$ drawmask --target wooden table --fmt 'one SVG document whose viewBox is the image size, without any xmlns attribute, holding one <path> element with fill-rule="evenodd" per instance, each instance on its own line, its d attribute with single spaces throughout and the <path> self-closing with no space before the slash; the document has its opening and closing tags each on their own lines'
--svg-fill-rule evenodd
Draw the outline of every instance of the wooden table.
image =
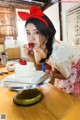
<svg viewBox="0 0 80 120">
<path fill-rule="evenodd" d="M 8 90 L 7 88 L 1 87 L 0 88 L 0 116 L 4 115 L 5 113 L 6 117 L 6 120 L 80 120 L 80 101 L 74 97 L 56 88 L 52 85 L 48 83 L 49 84 L 46 84 L 38 88 L 43 92 L 43 99 L 38 103 L 34 105 L 30 106 L 19 106 L 17 105 L 13 102 L 13 98 L 16 93 L 16 92 Z M 0 80 L 1 80 L 7 75 L 2 75 L 4 76 L 0 76 Z M 1 68 L 0 68 L 1 71 L 3 69 Z M 11 74 L 13 73 L 8 73 Z M 2 120 L 1 118 L 0 120 Z"/>
</svg>

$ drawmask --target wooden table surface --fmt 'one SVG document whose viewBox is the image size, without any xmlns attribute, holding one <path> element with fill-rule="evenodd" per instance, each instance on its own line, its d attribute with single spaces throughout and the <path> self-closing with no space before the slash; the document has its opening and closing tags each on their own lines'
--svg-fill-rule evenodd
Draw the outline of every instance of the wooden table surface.
<svg viewBox="0 0 80 120">
<path fill-rule="evenodd" d="M 38 103 L 34 105 L 30 106 L 20 106 L 16 105 L 13 101 L 13 98 L 16 93 L 15 91 L 11 91 L 8 89 L 1 86 L 0 89 L 0 120 L 4 120 L 2 119 L 1 118 L 2 115 L 4 118 L 4 114 L 6 116 L 6 120 L 80 120 L 80 101 L 76 98 L 75 97 L 68 94 L 56 88 L 52 85 L 48 83 L 38 88 L 42 91 L 43 95 L 43 99 Z M 4 76 L 0 76 L 0 80 L 4 79 L 3 78 L 7 76 L 7 75 L 3 75 Z M 9 75 L 13 73 L 11 71 L 8 75 Z M 0 70 L 1 70 L 5 68 L 0 68 Z"/>
</svg>

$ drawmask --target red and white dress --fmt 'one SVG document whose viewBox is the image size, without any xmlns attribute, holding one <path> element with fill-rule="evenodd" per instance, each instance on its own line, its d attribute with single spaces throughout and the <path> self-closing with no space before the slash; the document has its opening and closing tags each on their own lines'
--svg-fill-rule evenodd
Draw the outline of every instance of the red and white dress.
<svg viewBox="0 0 80 120">
<path fill-rule="evenodd" d="M 53 52 L 50 58 L 51 63 L 53 67 L 53 69 L 55 68 L 66 78 L 68 78 L 64 80 L 62 79 L 57 79 L 56 77 L 54 85 L 55 86 L 60 89 L 68 93 L 72 93 L 79 94 L 80 92 L 80 53 L 78 47 L 76 47 L 65 42 L 59 42 L 61 43 L 55 42 L 53 46 Z"/>
</svg>

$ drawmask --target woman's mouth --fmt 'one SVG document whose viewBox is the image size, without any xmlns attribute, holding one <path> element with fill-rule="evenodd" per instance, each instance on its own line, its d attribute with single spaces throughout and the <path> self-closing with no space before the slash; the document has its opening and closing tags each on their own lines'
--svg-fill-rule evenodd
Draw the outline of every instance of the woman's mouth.
<svg viewBox="0 0 80 120">
<path fill-rule="evenodd" d="M 28 47 L 32 49 L 34 48 L 34 43 L 28 43 Z"/>
</svg>

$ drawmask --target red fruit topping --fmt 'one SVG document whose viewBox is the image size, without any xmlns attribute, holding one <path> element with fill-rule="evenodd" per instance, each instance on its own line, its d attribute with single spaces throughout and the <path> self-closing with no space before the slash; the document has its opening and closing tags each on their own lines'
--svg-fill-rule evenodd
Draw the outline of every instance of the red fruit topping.
<svg viewBox="0 0 80 120">
<path fill-rule="evenodd" d="M 14 64 L 10 64 L 10 66 L 14 66 Z"/>
<path fill-rule="evenodd" d="M 34 44 L 32 43 L 28 43 L 29 48 L 33 48 L 34 46 Z"/>
<path fill-rule="evenodd" d="M 22 59 L 20 59 L 19 62 L 21 65 L 26 65 L 27 64 L 26 60 Z"/>
<path fill-rule="evenodd" d="M 51 70 L 52 69 L 51 66 L 46 63 L 45 62 L 46 69 Z"/>
</svg>

